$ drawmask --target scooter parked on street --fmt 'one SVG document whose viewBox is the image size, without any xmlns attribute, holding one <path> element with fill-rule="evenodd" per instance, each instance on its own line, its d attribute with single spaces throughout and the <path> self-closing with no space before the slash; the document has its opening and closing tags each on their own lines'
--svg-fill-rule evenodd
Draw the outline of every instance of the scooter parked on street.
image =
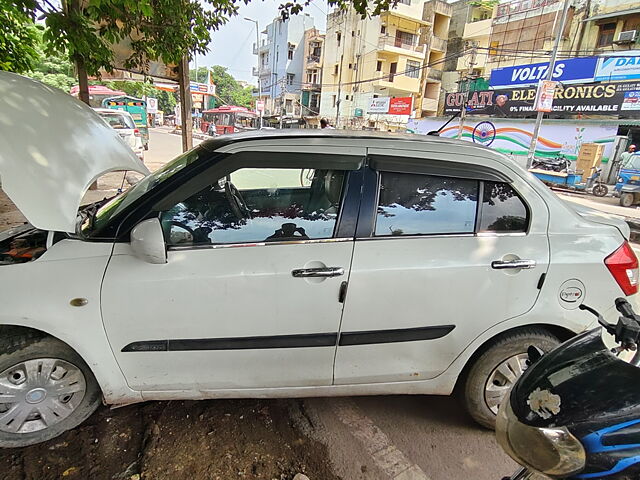
<svg viewBox="0 0 640 480">
<path fill-rule="evenodd" d="M 500 407 L 496 425 L 497 439 L 504 450 L 524 468 L 504 480 L 573 479 L 631 480 L 640 478 L 640 352 L 638 346 L 640 331 L 640 318 L 625 299 L 619 297 L 614 303 L 621 314 L 616 325 L 611 325 L 595 310 L 584 305 L 578 307 L 595 315 L 603 328 L 596 328 L 574 337 L 546 355 L 534 347 L 529 348 L 529 366 Z"/>
</svg>

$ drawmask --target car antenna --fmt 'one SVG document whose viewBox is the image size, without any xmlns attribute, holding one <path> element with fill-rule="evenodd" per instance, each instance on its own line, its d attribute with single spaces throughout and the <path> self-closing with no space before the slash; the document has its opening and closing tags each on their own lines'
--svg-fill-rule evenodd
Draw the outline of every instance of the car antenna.
<svg viewBox="0 0 640 480">
<path fill-rule="evenodd" d="M 459 111 L 458 111 L 445 123 L 437 130 L 430 131 L 426 134 L 428 135 L 435 136 L 439 136 L 441 131 L 454 119 L 459 116 L 461 112 Z"/>
</svg>

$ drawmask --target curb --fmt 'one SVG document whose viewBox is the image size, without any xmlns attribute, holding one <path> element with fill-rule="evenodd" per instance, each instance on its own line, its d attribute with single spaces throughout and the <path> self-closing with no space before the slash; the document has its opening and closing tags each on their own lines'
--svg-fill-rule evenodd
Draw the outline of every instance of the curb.
<svg viewBox="0 0 640 480">
<path fill-rule="evenodd" d="M 192 133 L 192 138 L 195 138 L 201 140 L 207 140 L 214 137 L 212 137 L 203 133 Z M 175 129 L 169 132 L 169 133 L 182 136 L 182 134 L 180 130 Z"/>
</svg>

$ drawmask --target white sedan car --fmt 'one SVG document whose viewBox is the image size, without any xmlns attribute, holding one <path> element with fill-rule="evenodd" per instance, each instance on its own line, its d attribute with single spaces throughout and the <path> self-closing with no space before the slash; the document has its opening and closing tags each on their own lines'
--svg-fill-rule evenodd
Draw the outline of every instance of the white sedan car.
<svg viewBox="0 0 640 480">
<path fill-rule="evenodd" d="M 130 113 L 125 111 L 103 108 L 96 108 L 94 109 L 106 123 L 118 133 L 134 152 L 139 159 L 144 161 L 144 148 L 142 134 L 136 126 Z"/>
<path fill-rule="evenodd" d="M 627 241 L 629 230 L 625 223 L 571 209 L 528 173 L 497 152 L 465 142 L 428 137 L 332 131 L 264 132 L 215 137 L 174 160 L 117 197 L 77 209 L 84 191 L 99 175 L 112 170 L 148 171 L 123 142 L 91 109 L 64 94 L 29 79 L 0 72 L 0 172 L 3 188 L 31 223 L 0 234 L 0 447 L 22 446 L 50 439 L 86 420 L 101 401 L 116 406 L 149 400 L 395 394 L 459 394 L 470 414 L 481 424 L 491 427 L 499 401 L 526 366 L 526 350 L 531 343 L 545 350 L 593 325 L 592 317 L 576 308 L 583 302 L 612 316 L 613 298 L 637 293 L 638 262 Z M 42 108 L 22 111 L 25 97 Z"/>
</svg>

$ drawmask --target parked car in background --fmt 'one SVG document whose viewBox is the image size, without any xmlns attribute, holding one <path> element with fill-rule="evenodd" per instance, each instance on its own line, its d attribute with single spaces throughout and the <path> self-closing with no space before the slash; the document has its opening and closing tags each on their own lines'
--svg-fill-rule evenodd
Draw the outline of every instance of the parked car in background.
<svg viewBox="0 0 640 480">
<path fill-rule="evenodd" d="M 628 243 L 629 229 L 625 222 L 569 207 L 526 171 L 496 151 L 467 142 L 424 136 L 329 130 L 261 131 L 213 137 L 151 174 L 116 135 L 90 109 L 61 92 L 17 75 L 0 72 L 0 110 L 13 122 L 0 129 L 0 171 L 4 190 L 31 223 L 0 235 L 0 282 L 3 286 L 0 314 L 0 447 L 28 445 L 50 439 L 85 420 L 100 402 L 121 405 L 149 400 L 397 394 L 459 394 L 470 415 L 490 428 L 504 395 L 527 366 L 527 348 L 533 344 L 546 351 L 595 323 L 577 308 L 583 302 L 613 317 L 612 299 L 638 291 L 638 261 Z M 149 175 L 121 195 L 78 209 L 82 194 L 97 175 L 114 170 L 133 170 Z M 21 110 L 23 97 L 48 110 Z M 59 121 L 51 123 L 49 111 L 55 111 Z"/>
<path fill-rule="evenodd" d="M 138 158 L 144 161 L 144 148 L 142 136 L 133 119 L 128 112 L 103 108 L 95 108 L 94 110 L 108 123 L 111 128 L 115 129 L 118 133 L 132 149 Z"/>
</svg>

